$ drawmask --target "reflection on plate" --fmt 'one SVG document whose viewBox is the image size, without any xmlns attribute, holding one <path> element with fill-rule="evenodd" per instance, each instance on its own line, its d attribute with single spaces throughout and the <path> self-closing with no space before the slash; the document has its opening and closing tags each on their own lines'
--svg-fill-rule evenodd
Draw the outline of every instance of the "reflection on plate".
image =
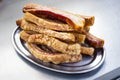
<svg viewBox="0 0 120 80">
<path fill-rule="evenodd" d="M 20 34 L 19 34 L 21 30 L 22 29 L 18 28 L 13 32 L 12 39 L 12 40 L 14 47 L 18 53 L 22 56 L 27 60 L 35 64 L 36 65 L 41 67 L 47 69 L 58 72 L 71 74 L 82 73 L 88 72 L 93 70 L 99 67 L 103 62 L 105 58 L 105 53 L 103 48 L 95 49 L 95 52 L 93 57 L 88 56 L 84 55 L 83 54 L 83 58 L 80 62 L 72 63 L 66 63 L 57 65 L 52 63 L 45 62 L 41 62 L 43 61 L 37 59 L 33 56 L 31 55 L 27 48 L 26 42 L 25 44 L 24 41 L 20 39 Z"/>
</svg>

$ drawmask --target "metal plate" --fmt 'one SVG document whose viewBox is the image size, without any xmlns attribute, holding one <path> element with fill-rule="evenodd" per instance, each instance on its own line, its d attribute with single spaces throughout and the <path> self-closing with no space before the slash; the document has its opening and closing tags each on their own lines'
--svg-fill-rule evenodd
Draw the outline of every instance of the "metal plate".
<svg viewBox="0 0 120 80">
<path fill-rule="evenodd" d="M 14 47 L 17 52 L 27 60 L 35 64 L 36 65 L 41 67 L 47 69 L 58 72 L 70 74 L 84 73 L 94 70 L 100 66 L 103 62 L 105 58 L 105 53 L 103 48 L 97 49 L 95 49 L 95 52 L 93 57 L 88 56 L 84 55 L 83 54 L 83 58 L 80 62 L 72 63 L 66 63 L 57 65 L 52 63 L 45 62 L 41 62 L 43 61 L 37 59 L 32 55 L 31 54 L 27 48 L 27 47 L 26 43 L 22 40 L 20 38 L 20 34 L 19 34 L 21 30 L 19 27 L 15 29 L 12 36 L 12 42 Z"/>
</svg>

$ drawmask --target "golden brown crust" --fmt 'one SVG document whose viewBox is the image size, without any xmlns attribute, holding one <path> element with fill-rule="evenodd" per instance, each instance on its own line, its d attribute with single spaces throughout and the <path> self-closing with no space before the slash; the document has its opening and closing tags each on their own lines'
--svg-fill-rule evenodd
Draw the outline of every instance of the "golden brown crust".
<svg viewBox="0 0 120 80">
<path fill-rule="evenodd" d="M 92 56 L 94 53 L 94 48 L 92 47 L 83 47 L 82 45 L 81 49 L 81 53 L 84 54 Z"/>
<path fill-rule="evenodd" d="M 86 33 L 86 40 L 88 41 L 89 45 L 90 45 L 96 48 L 100 48 L 103 47 L 104 43 L 104 40 L 99 38 L 95 36 L 90 33 Z"/>
<path fill-rule="evenodd" d="M 20 26 L 22 29 L 26 31 L 34 32 L 34 33 L 37 32 L 37 33 L 43 33 L 43 34 L 47 34 L 48 35 L 47 33 L 48 33 L 49 31 L 52 31 L 53 33 L 56 34 L 56 36 L 53 35 L 51 34 L 52 37 L 55 37 L 59 39 L 64 40 L 64 39 L 62 39 L 62 37 L 66 38 L 65 41 L 68 42 L 70 41 L 70 42 L 78 42 L 78 43 L 84 43 L 86 36 L 85 34 L 80 34 L 80 33 L 73 33 L 73 32 L 57 32 L 57 31 L 52 31 L 52 30 L 50 30 L 48 31 L 47 29 L 44 29 L 44 30 L 46 30 L 46 32 L 45 31 L 43 32 L 43 28 L 41 28 L 40 26 L 38 26 L 30 22 L 28 22 L 23 19 L 21 19 L 21 21 L 19 20 L 17 22 L 21 23 L 21 24 L 18 24 L 18 26 Z M 59 36 L 60 33 L 63 33 L 64 34 L 64 33 L 69 35 L 61 35 L 61 36 Z M 67 36 L 69 37 L 67 40 Z M 46 33 L 47 32 L 47 33 Z M 59 34 L 58 33 L 59 33 Z M 58 34 L 58 35 L 57 34 Z M 50 35 L 49 35 L 50 36 Z M 65 36 L 66 36 L 66 37 Z M 68 41 L 67 41 L 68 40 Z"/>
<path fill-rule="evenodd" d="M 68 54 L 80 54 L 80 50 L 81 52 L 80 47 L 81 47 L 80 44 L 77 43 L 73 44 L 68 44 L 59 40 L 49 36 L 42 34 L 36 34 L 30 35 L 28 34 L 24 31 L 23 30 L 20 34 L 20 37 L 24 40 L 31 43 L 39 44 L 46 45 L 52 48 L 57 51 Z"/>
<path fill-rule="evenodd" d="M 94 24 L 94 16 L 84 16 L 84 17 L 80 15 L 76 15 L 79 16 L 83 17 L 86 21 L 86 23 L 83 29 L 79 30 L 81 29 L 78 30 L 74 29 L 70 26 L 67 24 L 59 22 L 60 21 L 49 20 L 45 18 L 38 17 L 38 16 L 31 13 L 26 12 L 24 18 L 26 20 L 36 24 L 37 25 L 41 27 L 53 30 L 62 31 L 73 31 L 81 33 L 82 32 L 88 32 L 90 28 L 90 26 Z"/>
<path fill-rule="evenodd" d="M 80 44 L 76 43 L 72 44 L 68 44 L 59 40 L 49 36 L 42 34 L 33 34 L 35 35 L 30 35 L 28 39 L 28 42 L 32 43 L 41 44 L 49 46 L 54 49 L 60 52 L 68 54 L 80 54 L 81 50 L 80 52 L 80 46 L 81 48 Z"/>
<path fill-rule="evenodd" d="M 69 25 L 64 23 L 56 22 L 49 20 L 48 20 L 38 17 L 37 16 L 27 12 L 26 14 L 25 12 L 24 19 L 30 22 L 34 23 L 39 26 L 44 28 L 53 30 L 62 31 L 74 31 L 74 29 L 70 26 Z"/>
<path fill-rule="evenodd" d="M 75 42 L 75 38 L 74 34 L 71 33 L 59 32 L 47 29 L 45 29 L 34 24 L 29 22 L 28 24 L 24 19 L 22 20 L 21 21 L 20 27 L 24 30 L 33 31 L 44 34 L 46 34 L 46 35 L 60 39 L 60 40 L 69 41 Z"/>
<path fill-rule="evenodd" d="M 85 19 L 84 19 L 81 17 L 79 17 L 71 13 L 64 11 L 54 8 L 52 8 L 45 6 L 40 5 L 31 3 L 32 4 L 26 4 L 23 9 L 24 12 L 38 12 L 39 14 L 42 13 L 53 17 L 66 22 L 68 24 L 75 29 L 82 29 L 84 27 L 85 23 Z"/>
<path fill-rule="evenodd" d="M 52 54 L 54 53 L 49 53 L 41 49 L 36 45 L 31 43 L 26 43 L 28 44 L 28 48 L 32 55 L 33 55 L 37 58 L 45 62 L 51 62 L 55 64 L 66 63 L 73 62 L 77 62 L 81 60 L 82 59 L 82 55 L 80 54 L 73 54 L 75 55 L 69 54 L 64 54 L 56 53 Z"/>
<path fill-rule="evenodd" d="M 86 38 L 86 35 L 85 34 L 73 33 L 75 37 L 75 42 L 78 43 L 84 43 Z"/>
<path fill-rule="evenodd" d="M 22 39 L 27 42 L 39 44 L 43 44 L 48 46 L 50 46 L 46 48 L 50 48 L 48 49 L 52 50 L 52 52 L 56 52 L 56 50 L 63 53 L 66 53 L 66 51 L 63 50 L 67 50 L 68 55 L 69 54 L 81 54 L 79 53 L 86 54 L 92 56 L 94 53 L 94 48 L 90 47 L 79 46 L 78 44 L 78 47 L 75 43 L 74 45 L 64 43 L 58 40 L 57 39 L 53 40 L 54 38 L 46 36 L 42 34 L 30 34 L 34 32 L 29 31 L 21 31 L 20 34 L 21 39 Z M 77 50 L 77 52 L 72 53 L 74 52 L 73 51 Z M 52 45 L 53 43 L 54 40 L 54 45 Z M 43 48 L 45 48 L 44 45 Z M 70 52 L 71 50 L 72 52 Z"/>
<path fill-rule="evenodd" d="M 37 14 L 43 15 L 43 14 L 41 14 L 42 12 L 39 11 L 42 10 L 42 7 L 44 8 L 46 6 L 38 5 L 38 4 L 32 4 L 32 3 L 31 4 L 26 4 L 23 9 L 24 12 L 30 12 L 34 14 L 37 15 Z M 82 18 L 85 19 L 85 26 L 84 27 L 92 26 L 94 24 L 95 17 L 94 16 L 85 16 L 85 15 L 80 15 L 80 14 L 72 14 L 72 13 L 66 12 L 67 13 L 78 17 L 78 18 L 80 18 L 80 19 Z M 50 15 L 49 13 L 47 17 L 49 17 Z M 52 18 L 56 16 L 52 15 Z M 60 11 L 65 12 L 65 11 L 62 11 L 61 9 Z M 54 10 L 55 8 L 52 8 Z M 46 14 L 47 14 L 47 11 L 46 11 Z M 39 9 L 40 8 L 40 10 Z M 38 6 L 38 7 L 37 7 Z M 40 6 L 40 7 L 39 6 Z M 43 10 L 44 11 L 44 10 Z M 48 10 L 49 11 L 49 10 Z M 58 11 L 59 11 L 59 10 Z M 39 15 L 38 15 L 39 16 Z"/>
<path fill-rule="evenodd" d="M 20 32 L 20 38 L 27 42 L 30 35 L 23 30 L 23 31 Z"/>
</svg>

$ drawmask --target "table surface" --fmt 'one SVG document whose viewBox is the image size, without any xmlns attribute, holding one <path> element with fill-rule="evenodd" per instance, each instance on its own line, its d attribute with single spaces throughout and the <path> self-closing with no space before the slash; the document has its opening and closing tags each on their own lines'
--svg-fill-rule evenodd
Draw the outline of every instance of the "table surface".
<svg viewBox="0 0 120 80">
<path fill-rule="evenodd" d="M 0 3 L 0 49 L 0 80 L 25 80 L 67 80 L 74 80 L 87 79 L 91 80 L 97 78 L 102 75 L 111 71 L 119 67 L 120 67 L 120 40 L 119 42 L 120 36 L 119 37 L 120 31 L 120 17 L 119 19 L 120 13 L 120 4 L 119 6 L 120 1 L 118 0 L 45 0 L 19 0 L 1 0 Z M 15 21 L 18 19 L 23 17 L 22 9 L 25 4 L 30 2 L 35 3 L 46 5 L 54 7 L 75 13 L 87 15 L 94 15 L 95 17 L 95 22 L 94 26 L 91 27 L 91 33 L 104 39 L 105 40 L 105 44 L 104 46 L 106 54 L 106 57 L 104 62 L 102 66 L 95 70 L 84 74 L 80 74 L 72 75 L 64 74 L 51 71 L 41 68 L 31 63 L 20 56 L 14 49 L 11 41 L 12 39 L 11 38 L 13 30 L 17 27 Z"/>
</svg>

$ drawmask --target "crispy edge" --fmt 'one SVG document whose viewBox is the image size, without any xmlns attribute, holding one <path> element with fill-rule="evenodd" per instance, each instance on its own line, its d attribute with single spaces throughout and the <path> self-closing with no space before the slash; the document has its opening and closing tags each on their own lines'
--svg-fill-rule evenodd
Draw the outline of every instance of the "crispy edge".
<svg viewBox="0 0 120 80">
<path fill-rule="evenodd" d="M 77 55 L 65 54 L 61 54 L 57 53 L 55 54 L 49 53 L 45 51 L 44 51 L 38 47 L 37 46 L 37 45 L 30 43 L 26 43 L 28 44 L 28 48 L 32 55 L 36 57 L 36 58 L 41 60 L 45 62 L 51 62 L 55 64 L 65 63 L 72 62 L 77 62 L 81 60 L 82 60 L 82 55 L 81 54 Z"/>
<path fill-rule="evenodd" d="M 24 16 L 24 19 L 28 21 L 32 22 L 40 26 L 41 27 L 53 30 L 62 31 L 73 31 L 74 29 L 70 26 L 66 24 L 54 22 L 52 21 L 46 20 L 36 16 L 37 15 L 32 14 L 28 12 L 26 12 Z"/>
<path fill-rule="evenodd" d="M 40 32 L 41 29 L 40 26 L 34 24 L 23 19 L 18 20 L 17 22 L 21 24 L 18 24 L 18 26 L 20 26 L 23 29 L 27 31 L 34 32 L 34 33 L 37 33 Z M 68 43 L 70 41 L 70 42 L 78 42 L 78 43 L 84 43 L 86 36 L 85 34 L 81 34 L 81 33 L 74 33 L 74 32 L 63 32 L 63 33 L 66 33 L 66 34 L 73 34 L 71 35 L 71 40 L 70 39 L 68 39 Z M 61 38 L 59 37 L 59 38 Z M 50 30 L 51 31 L 51 30 Z M 42 32 L 43 33 L 43 32 Z M 62 33 L 62 32 L 61 32 Z M 74 35 L 74 36 L 73 36 Z M 53 36 L 52 36 L 53 37 Z M 63 36 L 62 36 L 63 37 Z M 58 38 L 58 37 L 57 37 Z M 62 39 L 61 39 L 62 40 Z M 66 41 L 67 41 L 67 40 Z"/>
<path fill-rule="evenodd" d="M 86 39 L 89 45 L 90 44 L 92 46 L 96 48 L 100 48 L 104 46 L 104 40 L 95 36 L 90 33 L 86 33 Z"/>
<path fill-rule="evenodd" d="M 30 35 L 23 30 L 20 32 L 20 38 L 27 42 Z"/>
<path fill-rule="evenodd" d="M 29 39 L 28 37 L 28 42 L 33 43 L 39 44 L 43 44 L 49 46 L 58 51 L 63 53 L 70 54 L 80 54 L 81 51 L 80 48 L 81 47 L 80 44 L 76 43 L 72 44 L 68 44 L 59 40 L 49 36 L 42 34 L 33 34 L 35 35 L 30 35 Z"/>
<path fill-rule="evenodd" d="M 52 8 L 45 6 L 37 4 L 31 3 L 30 4 L 26 4 L 23 9 L 23 12 L 33 12 L 31 11 L 36 12 L 42 13 L 41 12 L 48 15 L 52 16 L 60 20 L 64 21 L 69 24 L 69 25 L 75 29 L 80 29 L 84 27 L 85 23 L 85 19 L 81 17 L 77 17 L 77 16 L 71 13 L 64 11 L 54 8 Z"/>
<path fill-rule="evenodd" d="M 81 53 L 84 54 L 88 55 L 93 56 L 94 52 L 94 48 L 92 47 L 85 47 L 81 46 Z"/>
<path fill-rule="evenodd" d="M 74 34 L 70 33 L 63 32 L 59 32 L 51 30 L 45 29 L 39 26 L 38 26 L 35 24 L 28 22 L 26 22 L 23 18 L 21 21 L 21 24 L 18 26 L 24 30 L 25 30 L 29 31 L 27 30 L 34 31 L 40 33 L 45 34 L 49 36 L 54 37 L 61 40 L 67 41 L 70 42 L 68 41 L 72 42 L 75 42 L 75 38 Z"/>
</svg>

